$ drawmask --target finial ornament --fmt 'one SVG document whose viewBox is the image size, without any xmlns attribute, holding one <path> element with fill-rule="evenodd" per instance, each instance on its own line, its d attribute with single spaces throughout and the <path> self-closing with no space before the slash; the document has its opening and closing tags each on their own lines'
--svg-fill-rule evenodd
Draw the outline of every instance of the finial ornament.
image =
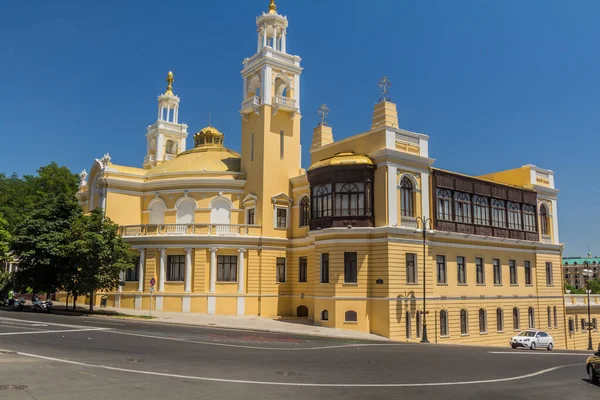
<svg viewBox="0 0 600 400">
<path fill-rule="evenodd" d="M 110 153 L 106 153 L 102 158 L 101 160 L 100 158 L 101 165 L 103 169 L 108 167 L 109 162 L 110 164 L 111 158 L 109 154 Z"/>
<path fill-rule="evenodd" d="M 389 90 L 391 86 L 391 82 L 386 75 L 379 81 L 378 85 L 382 96 L 379 100 L 379 102 L 390 101 L 391 101 L 391 99 L 387 97 Z"/>
<path fill-rule="evenodd" d="M 327 120 L 327 116 L 328 116 L 330 110 L 329 109 L 325 104 L 321 104 L 323 105 L 319 108 L 318 113 L 320 116 L 321 121 L 320 122 L 319 126 L 328 126 Z"/>
<path fill-rule="evenodd" d="M 172 88 L 172 84 L 174 81 L 174 75 L 170 70 L 166 79 L 166 80 L 168 84 L 166 93 L 165 94 L 173 95 Z"/>
<path fill-rule="evenodd" d="M 86 186 L 87 184 L 86 180 L 88 175 L 86 169 L 83 169 L 80 173 L 79 175 L 80 179 L 80 188 Z"/>
<path fill-rule="evenodd" d="M 270 0 L 269 11 L 270 14 L 275 14 L 277 9 L 277 7 L 275 3 L 275 0 Z"/>
</svg>

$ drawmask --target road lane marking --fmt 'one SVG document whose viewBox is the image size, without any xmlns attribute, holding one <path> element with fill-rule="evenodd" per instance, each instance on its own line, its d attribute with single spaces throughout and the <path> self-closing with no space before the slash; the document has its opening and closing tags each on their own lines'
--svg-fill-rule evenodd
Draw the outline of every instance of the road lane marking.
<svg viewBox="0 0 600 400">
<path fill-rule="evenodd" d="M 246 380 L 229 379 L 173 374 L 129 369 L 97 364 L 91 364 L 63 359 L 32 354 L 30 353 L 16 352 L 16 354 L 27 357 L 76 365 L 84 367 L 93 368 L 155 376 L 173 378 L 206 381 L 215 382 L 245 384 L 276 386 L 317 387 L 422 387 L 445 386 L 472 385 L 507 382 L 528 379 L 564 368 L 576 366 L 580 368 L 581 364 L 572 364 L 557 366 L 534 372 L 529 374 L 497 379 L 466 381 L 444 382 L 416 383 L 383 383 L 379 384 L 375 383 L 352 383 L 348 384 L 338 383 L 312 383 L 290 382 L 277 382 Z"/>
<path fill-rule="evenodd" d="M 198 341 L 176 338 L 151 335 L 138 334 L 111 330 L 109 333 L 131 336 L 142 337 L 154 339 L 159 339 L 187 343 L 214 346 L 251 349 L 263 350 L 282 351 L 320 350 L 342 348 L 362 347 L 385 346 L 403 346 L 406 344 L 400 343 L 376 343 L 354 344 L 335 345 L 327 346 L 292 348 L 266 347 L 258 346 L 240 345 L 221 343 Z"/>
<path fill-rule="evenodd" d="M 523 355 L 545 355 L 550 356 L 554 355 L 569 356 L 590 356 L 590 353 L 569 353 L 551 352 L 521 351 L 488 351 L 487 354 L 507 354 L 516 355 L 514 354 Z"/>
<path fill-rule="evenodd" d="M 124 326 L 127 324 L 119 323 L 115 323 L 99 321 L 91 320 L 85 320 L 81 322 L 88 323 L 93 323 L 110 325 L 119 326 Z"/>
<path fill-rule="evenodd" d="M 78 328 L 89 328 L 89 326 L 81 325 L 65 324 L 49 322 L 43 322 L 45 324 L 53 326 L 71 328 L 75 329 Z M 5 322 L 11 322 L 16 323 L 21 322 L 21 323 L 25 322 L 34 323 L 41 323 L 41 322 L 28 320 L 24 319 L 9 318 L 5 317 L 0 317 L 0 323 Z"/>
<path fill-rule="evenodd" d="M 95 328 L 91 328 L 86 328 L 75 329 L 53 330 L 41 330 L 29 332 L 16 332 L 0 333 L 0 336 L 22 335 L 31 334 L 36 334 L 57 333 L 70 333 L 74 332 L 97 331 L 105 331 L 111 328 L 103 328 L 99 327 Z"/>
<path fill-rule="evenodd" d="M 21 326 L 40 327 L 47 327 L 48 325 L 46 324 L 34 322 L 19 320 L 24 322 L 22 322 L 0 321 L 1 324 L 6 325 L 16 325 Z"/>
</svg>

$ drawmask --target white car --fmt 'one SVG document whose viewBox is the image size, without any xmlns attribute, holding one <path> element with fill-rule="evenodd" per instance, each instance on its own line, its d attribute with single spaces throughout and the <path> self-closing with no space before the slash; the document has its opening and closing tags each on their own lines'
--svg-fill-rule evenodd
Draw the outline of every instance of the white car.
<svg viewBox="0 0 600 400">
<path fill-rule="evenodd" d="M 536 330 L 526 330 L 519 333 L 518 335 L 511 338 L 510 344 L 513 349 L 520 347 L 528 348 L 534 350 L 537 348 L 545 348 L 549 351 L 552 351 L 554 346 L 554 341 L 552 336 L 545 332 Z"/>
</svg>

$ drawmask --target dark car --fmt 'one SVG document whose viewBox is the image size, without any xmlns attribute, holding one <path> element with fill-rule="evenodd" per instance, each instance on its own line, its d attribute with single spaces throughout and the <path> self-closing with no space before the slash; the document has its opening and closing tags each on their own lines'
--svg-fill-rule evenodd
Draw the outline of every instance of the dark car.
<svg viewBox="0 0 600 400">
<path fill-rule="evenodd" d="M 600 345 L 598 351 L 592 356 L 590 356 L 586 361 L 586 366 L 589 378 L 592 382 L 596 384 L 600 383 Z"/>
</svg>

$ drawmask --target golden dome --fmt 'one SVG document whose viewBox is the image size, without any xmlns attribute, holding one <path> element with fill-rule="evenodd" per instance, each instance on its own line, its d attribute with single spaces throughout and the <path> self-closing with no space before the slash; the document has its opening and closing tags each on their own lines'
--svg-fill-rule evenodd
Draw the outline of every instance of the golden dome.
<svg viewBox="0 0 600 400">
<path fill-rule="evenodd" d="M 241 172 L 241 157 L 237 152 L 223 147 L 215 147 L 203 146 L 181 153 L 174 159 L 151 168 L 146 174 L 148 177 L 166 174 L 188 173 L 201 172 Z"/>
<path fill-rule="evenodd" d="M 197 132 L 194 136 L 194 143 L 195 147 L 204 146 L 214 146 L 223 147 L 223 142 L 224 134 L 217 129 L 211 126 L 208 126 Z"/>
<path fill-rule="evenodd" d="M 368 156 L 356 154 L 352 152 L 341 152 L 333 156 L 317 162 L 310 166 L 308 170 L 311 171 L 320 168 L 328 166 L 349 165 L 374 165 L 372 160 Z"/>
</svg>

